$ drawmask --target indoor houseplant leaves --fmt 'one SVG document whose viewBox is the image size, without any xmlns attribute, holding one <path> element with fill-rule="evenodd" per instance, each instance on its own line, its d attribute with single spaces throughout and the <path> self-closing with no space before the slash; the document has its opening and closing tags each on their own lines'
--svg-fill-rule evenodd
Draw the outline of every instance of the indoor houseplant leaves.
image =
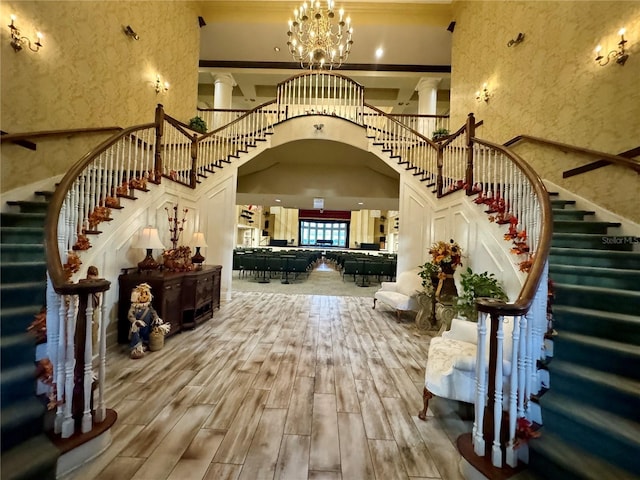
<svg viewBox="0 0 640 480">
<path fill-rule="evenodd" d="M 501 283 L 493 273 L 484 272 L 479 274 L 472 271 L 471 268 L 467 268 L 461 275 L 460 279 L 463 292 L 458 299 L 458 313 L 470 321 L 477 321 L 476 298 L 483 297 L 495 298 L 501 300 L 507 300 L 508 298 Z"/>
</svg>

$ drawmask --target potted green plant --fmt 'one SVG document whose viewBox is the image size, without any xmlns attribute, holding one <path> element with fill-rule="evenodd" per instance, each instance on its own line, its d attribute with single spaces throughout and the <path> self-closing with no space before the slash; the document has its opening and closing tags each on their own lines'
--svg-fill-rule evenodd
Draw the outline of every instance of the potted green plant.
<svg viewBox="0 0 640 480">
<path fill-rule="evenodd" d="M 432 132 L 432 140 L 435 141 L 445 138 L 449 136 L 449 130 L 445 128 L 439 128 Z"/>
<path fill-rule="evenodd" d="M 472 271 L 471 268 L 467 268 L 461 275 L 460 279 L 463 292 L 458 298 L 457 305 L 459 315 L 464 317 L 470 321 L 477 321 L 476 299 L 480 297 L 486 297 L 495 298 L 501 300 L 507 300 L 508 298 L 502 285 L 493 273 L 484 272 L 479 274 Z"/>
<path fill-rule="evenodd" d="M 197 116 L 192 118 L 189 121 L 189 128 L 197 132 L 202 133 L 206 133 L 207 131 L 207 123 L 201 117 Z"/>
<path fill-rule="evenodd" d="M 422 279 L 422 284 L 425 293 L 429 295 L 433 295 L 434 289 L 434 282 L 437 282 L 437 276 L 440 270 L 438 266 L 433 263 L 429 261 L 424 264 L 420 266 L 420 270 L 418 274 Z"/>
</svg>

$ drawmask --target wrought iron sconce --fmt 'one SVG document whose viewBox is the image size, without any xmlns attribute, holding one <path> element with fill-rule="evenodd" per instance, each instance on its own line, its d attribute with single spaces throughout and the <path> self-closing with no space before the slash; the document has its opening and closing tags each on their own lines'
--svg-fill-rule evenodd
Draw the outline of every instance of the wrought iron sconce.
<svg viewBox="0 0 640 480">
<path fill-rule="evenodd" d="M 123 28 L 124 33 L 129 37 L 135 40 L 139 40 L 139 35 L 134 31 L 130 25 L 127 25 L 127 26 Z"/>
<path fill-rule="evenodd" d="M 156 94 L 157 94 L 168 91 L 168 90 L 170 86 L 168 82 L 162 82 L 160 75 L 157 75 L 155 84 L 155 88 Z"/>
<path fill-rule="evenodd" d="M 490 94 L 488 88 L 487 83 L 484 83 L 481 91 L 477 91 L 476 94 L 476 99 L 477 101 L 481 101 L 488 102 L 491 95 Z"/>
<path fill-rule="evenodd" d="M 11 39 L 10 44 L 15 52 L 21 51 L 26 44 L 29 49 L 37 53 L 41 47 L 43 47 L 41 42 L 43 35 L 39 32 L 36 33 L 37 40 L 33 42 L 27 37 L 22 35 L 19 29 L 15 24 L 16 16 L 11 14 L 11 22 L 8 26 L 10 29 L 10 33 Z"/>
<path fill-rule="evenodd" d="M 525 35 L 522 33 L 518 33 L 517 37 L 514 39 L 512 39 L 507 42 L 507 46 L 510 47 L 520 44 L 524 39 Z"/>
<path fill-rule="evenodd" d="M 595 48 L 596 55 L 595 60 L 600 66 L 604 66 L 608 64 L 613 58 L 618 65 L 623 66 L 628 59 L 629 55 L 625 50 L 625 45 L 627 42 L 624 37 L 625 32 L 626 32 L 625 28 L 621 28 L 618 33 L 621 38 L 617 45 L 617 50 L 611 50 L 605 57 L 601 53 L 602 48 L 600 44 Z"/>
</svg>

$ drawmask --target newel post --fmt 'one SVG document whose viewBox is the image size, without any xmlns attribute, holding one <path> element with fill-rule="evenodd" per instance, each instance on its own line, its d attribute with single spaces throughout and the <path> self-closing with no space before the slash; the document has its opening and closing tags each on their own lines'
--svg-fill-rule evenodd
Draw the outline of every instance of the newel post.
<svg viewBox="0 0 640 480">
<path fill-rule="evenodd" d="M 162 104 L 158 104 L 155 111 L 155 117 L 156 139 L 155 147 L 154 170 L 154 183 L 159 184 L 161 183 L 163 169 L 162 162 L 162 148 L 163 150 L 162 140 L 164 125 L 164 112 Z"/>
<path fill-rule="evenodd" d="M 436 194 L 439 199 L 443 195 L 443 162 L 444 148 L 440 142 L 437 146 L 437 167 L 436 190 Z"/>
<path fill-rule="evenodd" d="M 466 124 L 466 135 L 467 157 L 466 173 L 465 177 L 466 191 L 466 195 L 473 195 L 473 187 L 474 181 L 473 174 L 474 152 L 472 139 L 475 137 L 475 118 L 472 112 L 468 116 Z"/>
<path fill-rule="evenodd" d="M 194 133 L 192 138 L 191 151 L 190 150 L 192 162 L 191 166 L 190 179 L 191 188 L 196 188 L 197 178 L 197 167 L 198 145 L 198 135 Z"/>
</svg>

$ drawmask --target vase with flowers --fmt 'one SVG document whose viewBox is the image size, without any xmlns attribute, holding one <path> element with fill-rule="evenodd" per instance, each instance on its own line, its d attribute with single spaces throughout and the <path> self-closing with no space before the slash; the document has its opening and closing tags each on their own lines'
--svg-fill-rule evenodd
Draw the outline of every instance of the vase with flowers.
<svg viewBox="0 0 640 480">
<path fill-rule="evenodd" d="M 439 241 L 433 244 L 428 252 L 432 257 L 432 263 L 438 267 L 438 271 L 437 275 L 438 281 L 435 294 L 438 301 L 445 303 L 454 303 L 454 298 L 458 296 L 453 276 L 458 266 L 462 265 L 462 249 L 452 238 L 449 242 Z"/>
</svg>

